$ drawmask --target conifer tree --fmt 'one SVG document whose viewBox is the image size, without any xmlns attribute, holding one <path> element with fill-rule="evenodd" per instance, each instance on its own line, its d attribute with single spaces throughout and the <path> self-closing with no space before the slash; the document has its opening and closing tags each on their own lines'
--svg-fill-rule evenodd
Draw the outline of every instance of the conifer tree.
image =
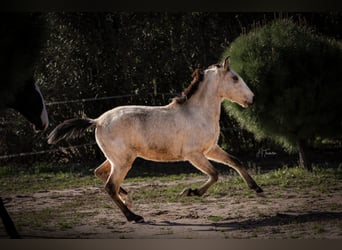
<svg viewBox="0 0 342 250">
<path fill-rule="evenodd" d="M 243 109 L 236 105 L 228 102 L 224 104 L 225 110 L 249 131 L 253 132 L 257 139 L 270 138 L 290 152 L 299 152 L 300 164 L 309 170 L 312 170 L 308 147 L 310 143 L 332 138 L 341 137 L 342 133 L 342 76 L 341 72 L 342 58 L 341 42 L 319 35 L 308 27 L 294 23 L 290 20 L 277 20 L 270 23 L 236 39 L 227 50 L 223 53 L 222 57 L 231 56 L 232 67 L 240 74 L 255 94 L 256 98 L 255 105 L 247 109 Z"/>
</svg>

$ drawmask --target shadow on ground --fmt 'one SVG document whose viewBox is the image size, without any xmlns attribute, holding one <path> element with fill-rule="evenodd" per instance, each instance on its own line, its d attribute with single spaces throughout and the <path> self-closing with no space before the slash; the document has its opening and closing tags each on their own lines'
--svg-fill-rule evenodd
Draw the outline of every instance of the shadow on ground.
<svg viewBox="0 0 342 250">
<path fill-rule="evenodd" d="M 176 226 L 189 227 L 214 227 L 216 231 L 217 229 L 221 230 L 229 231 L 245 229 L 255 229 L 260 227 L 277 226 L 292 224 L 297 223 L 317 222 L 321 222 L 338 219 L 342 219 L 342 212 L 311 212 L 302 214 L 288 213 L 278 213 L 273 216 L 269 216 L 258 219 L 249 219 L 237 222 L 226 222 L 200 223 L 181 223 L 165 221 L 159 223 L 145 222 L 150 225 L 157 226 L 171 226 L 178 227 Z"/>
</svg>

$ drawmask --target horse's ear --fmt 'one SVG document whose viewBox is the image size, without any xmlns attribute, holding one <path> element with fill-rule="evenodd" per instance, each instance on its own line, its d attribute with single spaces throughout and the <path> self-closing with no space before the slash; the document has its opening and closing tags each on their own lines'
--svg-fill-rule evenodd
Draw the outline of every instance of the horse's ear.
<svg viewBox="0 0 342 250">
<path fill-rule="evenodd" d="M 229 71 L 230 63 L 230 56 L 227 56 L 225 60 L 224 61 L 223 66 L 225 70 Z"/>
</svg>

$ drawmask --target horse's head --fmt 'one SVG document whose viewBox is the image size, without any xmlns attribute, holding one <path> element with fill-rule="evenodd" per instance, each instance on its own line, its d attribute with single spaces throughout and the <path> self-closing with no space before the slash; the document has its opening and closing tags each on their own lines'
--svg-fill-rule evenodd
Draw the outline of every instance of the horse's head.
<svg viewBox="0 0 342 250">
<path fill-rule="evenodd" d="M 39 88 L 36 84 L 32 78 L 24 87 L 24 89 L 19 92 L 15 97 L 15 102 L 10 106 L 18 111 L 34 125 L 36 130 L 45 130 L 48 126 L 49 122 L 44 100 Z"/>
<path fill-rule="evenodd" d="M 242 107 L 246 108 L 253 104 L 254 95 L 242 78 L 235 72 L 230 68 L 230 57 L 228 56 L 224 61 L 222 65 L 216 65 L 217 69 L 217 79 L 219 83 L 219 87 L 218 91 L 221 98 L 224 98 L 237 103 Z"/>
</svg>

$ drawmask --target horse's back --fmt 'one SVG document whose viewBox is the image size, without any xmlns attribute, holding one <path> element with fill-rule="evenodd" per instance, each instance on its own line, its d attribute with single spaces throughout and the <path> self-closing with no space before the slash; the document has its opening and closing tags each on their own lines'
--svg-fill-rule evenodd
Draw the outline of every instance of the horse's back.
<svg viewBox="0 0 342 250">
<path fill-rule="evenodd" d="M 154 130 L 154 132 L 157 126 L 162 128 L 174 124 L 174 112 L 170 109 L 163 106 L 131 106 L 121 106 L 113 109 L 106 112 L 96 119 L 97 129 L 102 131 L 103 133 L 112 134 L 117 137 L 118 135 L 122 136 L 122 133 L 127 134 L 133 134 L 137 133 L 140 134 L 149 133 L 149 131 Z"/>
<path fill-rule="evenodd" d="M 110 128 L 113 127 L 124 126 L 127 128 L 131 128 L 137 125 L 148 125 L 155 124 L 159 121 L 163 121 L 168 122 L 168 120 L 172 120 L 174 115 L 173 109 L 166 106 L 136 106 L 130 105 L 132 106 L 123 106 L 117 107 L 104 113 L 96 119 L 98 126 L 106 127 Z M 126 126 L 129 125 L 129 127 Z"/>
</svg>

